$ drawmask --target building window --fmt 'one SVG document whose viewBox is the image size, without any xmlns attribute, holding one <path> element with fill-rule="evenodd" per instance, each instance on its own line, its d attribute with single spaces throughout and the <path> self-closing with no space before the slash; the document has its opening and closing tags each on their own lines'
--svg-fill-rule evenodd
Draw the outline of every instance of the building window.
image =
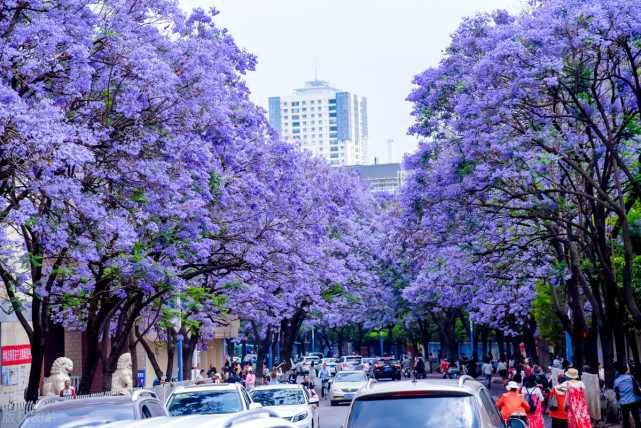
<svg viewBox="0 0 641 428">
<path fill-rule="evenodd" d="M 336 111 L 336 105 L 330 105 L 329 108 L 330 111 Z"/>
<path fill-rule="evenodd" d="M 287 113 L 288 111 L 288 109 L 283 109 L 283 112 Z"/>
<path fill-rule="evenodd" d="M 330 143 L 330 145 L 337 145 L 338 143 L 338 141 L 336 140 L 331 140 Z M 343 147 L 342 147 L 340 148 L 345 148 Z"/>
<path fill-rule="evenodd" d="M 330 158 L 335 158 L 335 159 L 339 157 L 338 153 L 332 153 L 331 155 L 330 153 Z"/>
<path fill-rule="evenodd" d="M 294 106 L 298 106 L 299 104 L 299 102 L 292 102 L 292 104 L 290 105 Z"/>
<path fill-rule="evenodd" d="M 324 129 L 321 127 L 318 128 L 320 132 L 321 131 Z"/>
<path fill-rule="evenodd" d="M 304 107 L 305 108 L 302 108 L 303 113 L 304 112 L 308 109 Z"/>
<path fill-rule="evenodd" d="M 337 116 L 337 114 L 335 113 L 330 113 L 329 116 L 331 118 L 336 118 Z"/>
<path fill-rule="evenodd" d="M 303 113 L 302 117 L 305 118 L 308 116 L 304 114 Z"/>
<path fill-rule="evenodd" d="M 311 130 L 314 131 L 317 129 L 314 127 L 312 127 Z M 313 123 L 313 122 L 312 121 L 312 123 Z"/>
<path fill-rule="evenodd" d="M 336 99 L 329 99 L 329 104 L 336 104 Z M 331 106 L 330 107 L 331 109 Z"/>
<path fill-rule="evenodd" d="M 338 152 L 338 147 L 330 147 L 330 152 Z"/>
<path fill-rule="evenodd" d="M 305 121 L 302 122 L 304 126 L 305 125 L 308 123 Z"/>
<path fill-rule="evenodd" d="M 293 122 L 292 125 L 292 127 L 296 127 L 300 126 L 300 122 Z"/>
<path fill-rule="evenodd" d="M 321 104 L 322 101 L 320 100 L 316 101 L 319 103 L 317 104 Z"/>
<path fill-rule="evenodd" d="M 319 138 L 323 138 L 323 134 L 319 134 Z"/>
<path fill-rule="evenodd" d="M 287 106 L 289 104 L 287 102 L 283 102 L 282 104 L 283 106 Z"/>
<path fill-rule="evenodd" d="M 292 111 L 292 113 L 299 113 L 300 109 L 298 108 L 293 108 Z"/>
<path fill-rule="evenodd" d="M 284 120 L 288 120 L 288 116 L 283 116 L 283 118 Z"/>
<path fill-rule="evenodd" d="M 337 131 L 337 126 L 330 126 L 330 132 L 333 131 Z"/>
<path fill-rule="evenodd" d="M 292 120 L 298 120 L 300 116 L 298 115 L 293 115 L 292 118 Z"/>
<path fill-rule="evenodd" d="M 306 101 L 302 101 L 302 105 L 305 105 L 306 103 Z"/>
<path fill-rule="evenodd" d="M 300 134 L 300 129 L 296 129 L 292 130 L 292 133 L 295 134 Z"/>
</svg>

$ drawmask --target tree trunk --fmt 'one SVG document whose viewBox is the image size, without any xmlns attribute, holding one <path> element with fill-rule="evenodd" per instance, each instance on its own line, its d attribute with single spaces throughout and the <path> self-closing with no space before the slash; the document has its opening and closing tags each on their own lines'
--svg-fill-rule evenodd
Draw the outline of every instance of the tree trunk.
<svg viewBox="0 0 641 428">
<path fill-rule="evenodd" d="M 506 355 L 505 350 L 504 335 L 503 331 L 499 329 L 495 329 L 495 330 L 499 352 L 499 358 L 501 359 L 505 359 Z"/>
<path fill-rule="evenodd" d="M 289 371 L 291 367 L 291 363 L 294 341 L 305 319 L 306 312 L 302 311 L 296 311 L 290 319 L 285 319 L 281 321 L 280 332 L 280 353 L 279 357 L 281 363 L 284 363 L 283 368 L 283 373 Z"/>
<path fill-rule="evenodd" d="M 166 375 L 166 379 L 169 383 L 173 376 L 174 360 L 177 343 L 177 333 L 173 327 L 169 327 L 167 330 L 167 358 Z"/>
<path fill-rule="evenodd" d="M 132 373 L 133 387 L 136 388 L 138 387 L 138 363 L 137 344 L 138 342 L 135 337 L 134 333 L 134 329 L 132 327 L 129 334 L 129 352 L 131 356 L 132 366 Z"/>
<path fill-rule="evenodd" d="M 136 331 L 136 335 L 139 342 L 143 347 L 151 364 L 155 374 L 158 380 L 161 380 L 163 373 L 159 365 L 155 354 L 152 350 L 147 341 L 143 337 L 139 337 Z"/>
<path fill-rule="evenodd" d="M 183 380 L 192 380 L 193 356 L 200 337 L 198 330 L 191 331 L 191 334 L 187 338 L 187 330 L 183 327 L 181 330 L 183 336 L 182 347 L 182 356 Z"/>
<path fill-rule="evenodd" d="M 90 320 L 87 325 L 87 354 L 83 363 L 82 375 L 79 383 L 78 392 L 79 395 L 86 395 L 90 393 L 94 375 L 101 357 L 99 335 L 91 330 L 96 329 L 94 320 Z"/>
<path fill-rule="evenodd" d="M 487 341 L 489 326 L 487 325 L 483 325 L 482 330 L 483 328 L 482 335 L 482 348 L 483 360 L 484 362 L 487 358 Z"/>
</svg>

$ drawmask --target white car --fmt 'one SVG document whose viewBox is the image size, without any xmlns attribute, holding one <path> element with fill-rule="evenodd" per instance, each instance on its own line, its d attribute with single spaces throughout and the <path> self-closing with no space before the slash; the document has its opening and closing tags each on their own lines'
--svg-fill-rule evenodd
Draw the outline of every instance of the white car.
<svg viewBox="0 0 641 428">
<path fill-rule="evenodd" d="M 327 364 L 327 368 L 330 374 L 330 376 L 334 376 L 336 373 L 336 361 L 338 361 L 334 358 L 324 358 L 321 363 L 320 368 L 321 370 L 323 364 Z"/>
<path fill-rule="evenodd" d="M 282 384 L 276 385 L 257 386 L 250 392 L 253 402 L 262 404 L 262 408 L 266 408 L 275 412 L 282 418 L 290 422 L 295 426 L 301 428 L 319 428 L 318 404 L 320 399 L 312 397 L 308 389 L 298 384 Z"/>
<path fill-rule="evenodd" d="M 337 373 L 343 370 L 364 370 L 362 362 L 363 358 L 362 356 L 355 356 L 344 356 L 339 358 L 336 362 L 336 371 Z"/>
<path fill-rule="evenodd" d="M 296 364 L 295 369 L 297 374 L 308 375 L 312 361 L 316 370 L 316 375 L 320 369 L 319 365 L 321 360 L 315 356 L 306 356 Z"/>
<path fill-rule="evenodd" d="M 334 406 L 341 402 L 351 402 L 356 393 L 359 389 L 367 384 L 368 380 L 365 371 L 350 371 L 344 370 L 337 373 L 330 385 L 330 391 L 329 396 L 332 406 Z"/>
<path fill-rule="evenodd" d="M 169 411 L 173 416 L 181 416 L 197 414 L 201 414 L 210 415 L 210 419 L 222 417 L 227 415 L 261 407 L 261 405 L 253 402 L 244 387 L 240 383 L 222 384 L 214 384 L 194 385 L 176 388 L 167 399 L 165 405 Z"/>
<path fill-rule="evenodd" d="M 123 421 L 105 425 L 104 428 L 225 428 L 229 427 L 240 428 L 296 428 L 295 424 L 285 421 L 274 412 L 267 409 L 257 409 L 242 412 L 212 420 L 211 416 L 198 415 L 175 417 L 163 417 L 147 419 L 139 421 Z"/>
</svg>

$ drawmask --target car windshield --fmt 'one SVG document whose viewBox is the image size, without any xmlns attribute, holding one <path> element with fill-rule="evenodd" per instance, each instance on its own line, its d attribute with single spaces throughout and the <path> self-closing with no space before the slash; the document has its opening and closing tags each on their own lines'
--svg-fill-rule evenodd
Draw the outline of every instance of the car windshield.
<svg viewBox="0 0 641 428">
<path fill-rule="evenodd" d="M 352 428 L 386 428 L 392 426 L 433 427 L 464 428 L 481 428 L 474 396 L 453 396 L 451 397 L 429 397 L 403 398 L 355 401 L 351 410 L 347 427 Z"/>
<path fill-rule="evenodd" d="M 112 422 L 134 419 L 133 405 L 129 404 L 113 405 L 94 405 L 90 407 L 79 407 L 57 411 L 54 409 L 38 412 L 26 417 L 19 428 L 53 428 L 74 422 L 84 422 L 82 426 L 96 426 Z"/>
<path fill-rule="evenodd" d="M 305 400 L 302 392 L 300 389 L 286 388 L 281 389 L 255 389 L 251 394 L 253 401 L 260 403 L 263 407 L 272 406 L 297 405 L 305 404 Z"/>
<path fill-rule="evenodd" d="M 363 373 L 351 373 L 339 372 L 336 376 L 334 382 L 366 382 L 367 380 L 366 375 Z"/>
<path fill-rule="evenodd" d="M 238 392 L 235 390 L 211 390 L 209 391 L 198 391 L 177 393 L 171 396 L 167 404 L 168 411 L 174 416 L 197 414 L 219 414 L 241 412 L 243 408 Z"/>
<path fill-rule="evenodd" d="M 353 363 L 360 363 L 362 361 L 362 357 L 349 357 L 345 360 L 348 362 Z"/>
<path fill-rule="evenodd" d="M 324 358 L 323 363 L 331 364 L 336 362 L 336 359 L 325 359 Z"/>
<path fill-rule="evenodd" d="M 319 360 L 319 358 L 317 357 L 305 357 L 305 361 L 312 362 L 310 361 L 318 362 Z"/>
</svg>

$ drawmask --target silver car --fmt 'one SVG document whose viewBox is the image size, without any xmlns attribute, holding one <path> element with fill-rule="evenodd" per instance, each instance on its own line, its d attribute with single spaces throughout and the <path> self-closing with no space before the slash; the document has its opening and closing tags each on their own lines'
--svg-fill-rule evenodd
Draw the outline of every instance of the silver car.
<svg viewBox="0 0 641 428">
<path fill-rule="evenodd" d="M 299 384 L 282 384 L 280 385 L 263 385 L 255 387 L 250 393 L 253 401 L 262 405 L 262 408 L 268 408 L 276 413 L 282 418 L 290 422 L 298 428 L 319 428 L 319 418 L 317 405 L 320 403 L 318 397 L 312 397 L 308 389 Z"/>
<path fill-rule="evenodd" d="M 463 376 L 457 380 L 436 379 L 412 381 L 383 382 L 379 383 L 372 379 L 356 393 L 349 410 L 344 428 L 384 428 L 396 426 L 404 426 L 505 428 L 506 424 L 487 389 L 481 384 L 469 376 Z"/>
<path fill-rule="evenodd" d="M 296 364 L 295 369 L 297 374 L 308 375 L 311 365 L 313 361 L 316 372 L 316 376 L 320 369 L 319 365 L 321 364 L 321 359 L 315 356 L 306 356 Z"/>
</svg>

